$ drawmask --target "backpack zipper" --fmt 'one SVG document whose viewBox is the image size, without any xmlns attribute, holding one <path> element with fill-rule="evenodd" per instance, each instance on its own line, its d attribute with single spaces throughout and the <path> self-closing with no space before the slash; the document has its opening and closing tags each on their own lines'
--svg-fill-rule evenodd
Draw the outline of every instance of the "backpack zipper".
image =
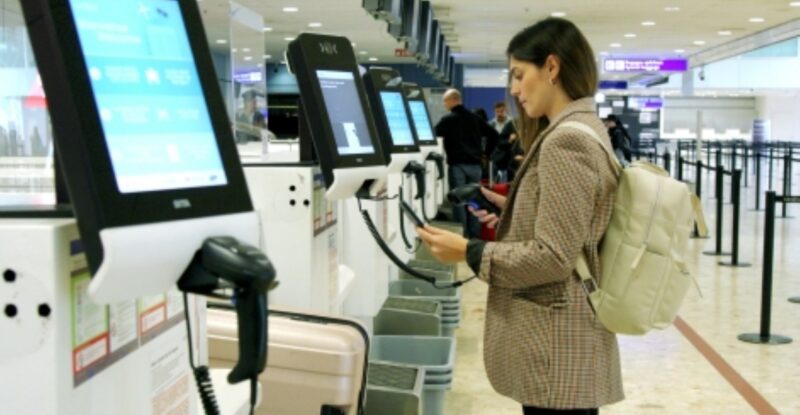
<svg viewBox="0 0 800 415">
<path fill-rule="evenodd" d="M 655 212 L 660 200 L 661 192 L 663 183 L 662 179 L 658 181 L 656 199 L 654 203 L 651 208 L 647 229 L 645 236 L 645 238 L 642 242 L 641 247 L 634 261 L 631 266 L 631 269 L 636 269 L 638 266 L 648 246 L 649 242 L 649 238 L 653 225 Z"/>
</svg>

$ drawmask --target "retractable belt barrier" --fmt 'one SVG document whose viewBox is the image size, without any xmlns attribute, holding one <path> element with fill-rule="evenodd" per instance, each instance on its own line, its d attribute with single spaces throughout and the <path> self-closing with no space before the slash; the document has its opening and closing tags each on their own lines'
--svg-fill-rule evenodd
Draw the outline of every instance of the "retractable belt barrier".
<svg viewBox="0 0 800 415">
<path fill-rule="evenodd" d="M 773 271 L 776 203 L 800 203 L 800 196 L 779 196 L 773 191 L 766 192 L 764 248 L 762 271 L 762 288 L 760 329 L 759 333 L 746 333 L 739 335 L 738 339 L 744 342 L 770 345 L 787 344 L 793 342 L 790 337 L 775 334 L 771 333 L 771 316 Z M 800 297 L 793 297 L 788 300 L 795 303 L 800 303 Z"/>
</svg>

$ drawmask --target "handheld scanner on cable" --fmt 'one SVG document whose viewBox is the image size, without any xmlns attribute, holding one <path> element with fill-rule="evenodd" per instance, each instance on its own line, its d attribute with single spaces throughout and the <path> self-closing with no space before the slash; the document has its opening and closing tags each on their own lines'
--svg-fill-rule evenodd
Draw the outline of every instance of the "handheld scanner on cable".
<svg viewBox="0 0 800 415">
<path fill-rule="evenodd" d="M 404 201 L 400 198 L 400 207 L 404 214 L 414 223 L 416 227 L 425 228 L 425 223 L 413 210 L 410 205 L 409 205 Z"/>
<path fill-rule="evenodd" d="M 443 180 L 445 175 L 444 172 L 444 158 L 442 154 L 436 153 L 429 153 L 426 160 L 435 161 L 437 168 L 437 180 Z"/>
<path fill-rule="evenodd" d="M 425 179 L 426 169 L 424 165 L 420 163 L 415 161 L 410 161 L 405 167 L 403 171 L 404 174 L 413 174 L 416 180 L 417 186 L 417 192 L 413 199 L 422 199 L 426 192 L 426 181 Z"/>
<path fill-rule="evenodd" d="M 179 288 L 185 291 L 208 295 L 221 288 L 229 288 L 234 290 L 233 301 L 236 309 L 239 341 L 239 360 L 228 376 L 228 382 L 232 384 L 257 377 L 265 368 L 267 351 L 267 291 L 275 286 L 275 270 L 269 259 L 256 247 L 242 243 L 232 237 L 215 237 L 207 239 L 178 283 Z"/>
<path fill-rule="evenodd" d="M 486 198 L 481 191 L 481 185 L 473 183 L 461 186 L 450 191 L 447 196 L 450 202 L 455 205 L 463 206 L 465 205 L 471 207 L 476 210 L 486 210 L 491 213 L 498 214 L 500 213 L 500 209 Z"/>
</svg>

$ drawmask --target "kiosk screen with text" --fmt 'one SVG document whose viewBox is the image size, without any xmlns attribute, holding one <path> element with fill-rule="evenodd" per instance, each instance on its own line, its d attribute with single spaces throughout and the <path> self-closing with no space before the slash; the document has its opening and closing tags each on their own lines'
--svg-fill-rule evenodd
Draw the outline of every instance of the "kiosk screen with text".
<svg viewBox="0 0 800 415">
<path fill-rule="evenodd" d="M 351 72 L 341 71 L 317 70 L 317 75 L 333 132 L 339 155 L 373 154 L 374 150 L 361 103 L 356 86 L 354 76 Z"/>
<path fill-rule="evenodd" d="M 426 142 L 433 142 L 435 140 L 427 110 L 423 101 L 414 100 L 410 100 L 409 105 L 412 115 L 419 140 L 421 143 Z"/>
<path fill-rule="evenodd" d="M 393 143 L 397 146 L 409 146 L 414 145 L 414 139 L 409 118 L 406 109 L 402 94 L 400 92 L 388 91 L 381 91 L 380 94 Z"/>
<path fill-rule="evenodd" d="M 72 10 L 118 188 L 121 193 L 131 193 L 226 185 L 227 180 L 180 8 L 177 0 L 69 0 Z"/>
</svg>

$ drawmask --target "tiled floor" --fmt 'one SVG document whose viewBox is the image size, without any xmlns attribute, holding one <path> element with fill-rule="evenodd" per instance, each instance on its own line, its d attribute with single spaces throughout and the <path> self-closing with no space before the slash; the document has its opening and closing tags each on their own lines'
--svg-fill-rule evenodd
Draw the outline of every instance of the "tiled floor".
<svg viewBox="0 0 800 415">
<path fill-rule="evenodd" d="M 737 341 L 737 334 L 758 331 L 759 325 L 764 218 L 763 212 L 753 212 L 753 184 L 743 192 L 744 202 L 741 226 L 741 260 L 753 263 L 751 268 L 728 268 L 717 265 L 719 258 L 702 255 L 702 251 L 713 249 L 713 240 L 692 240 L 690 261 L 704 296 L 691 291 L 679 315 L 703 339 L 770 404 L 781 414 L 800 414 L 800 304 L 789 303 L 786 298 L 800 295 L 800 205 L 790 206 L 789 211 L 798 218 L 776 221 L 772 323 L 772 332 L 793 337 L 794 343 L 780 346 L 753 345 Z M 620 337 L 626 401 L 600 410 L 605 414 L 749 414 L 758 412 L 742 396 L 676 327 L 641 337 Z M 482 358 L 482 330 L 485 308 L 486 285 L 479 282 L 464 286 L 462 327 L 456 331 L 458 347 L 453 390 L 447 395 L 445 415 L 521 414 L 519 404 L 495 393 L 486 379 Z M 729 248 L 731 206 L 725 205 L 724 248 Z M 705 200 L 705 208 L 712 236 L 714 227 L 715 200 Z M 464 275 L 470 271 L 462 265 L 459 272 Z M 704 189 L 709 189 L 714 180 L 709 180 Z M 776 413 L 765 409 L 761 413 Z"/>
</svg>

